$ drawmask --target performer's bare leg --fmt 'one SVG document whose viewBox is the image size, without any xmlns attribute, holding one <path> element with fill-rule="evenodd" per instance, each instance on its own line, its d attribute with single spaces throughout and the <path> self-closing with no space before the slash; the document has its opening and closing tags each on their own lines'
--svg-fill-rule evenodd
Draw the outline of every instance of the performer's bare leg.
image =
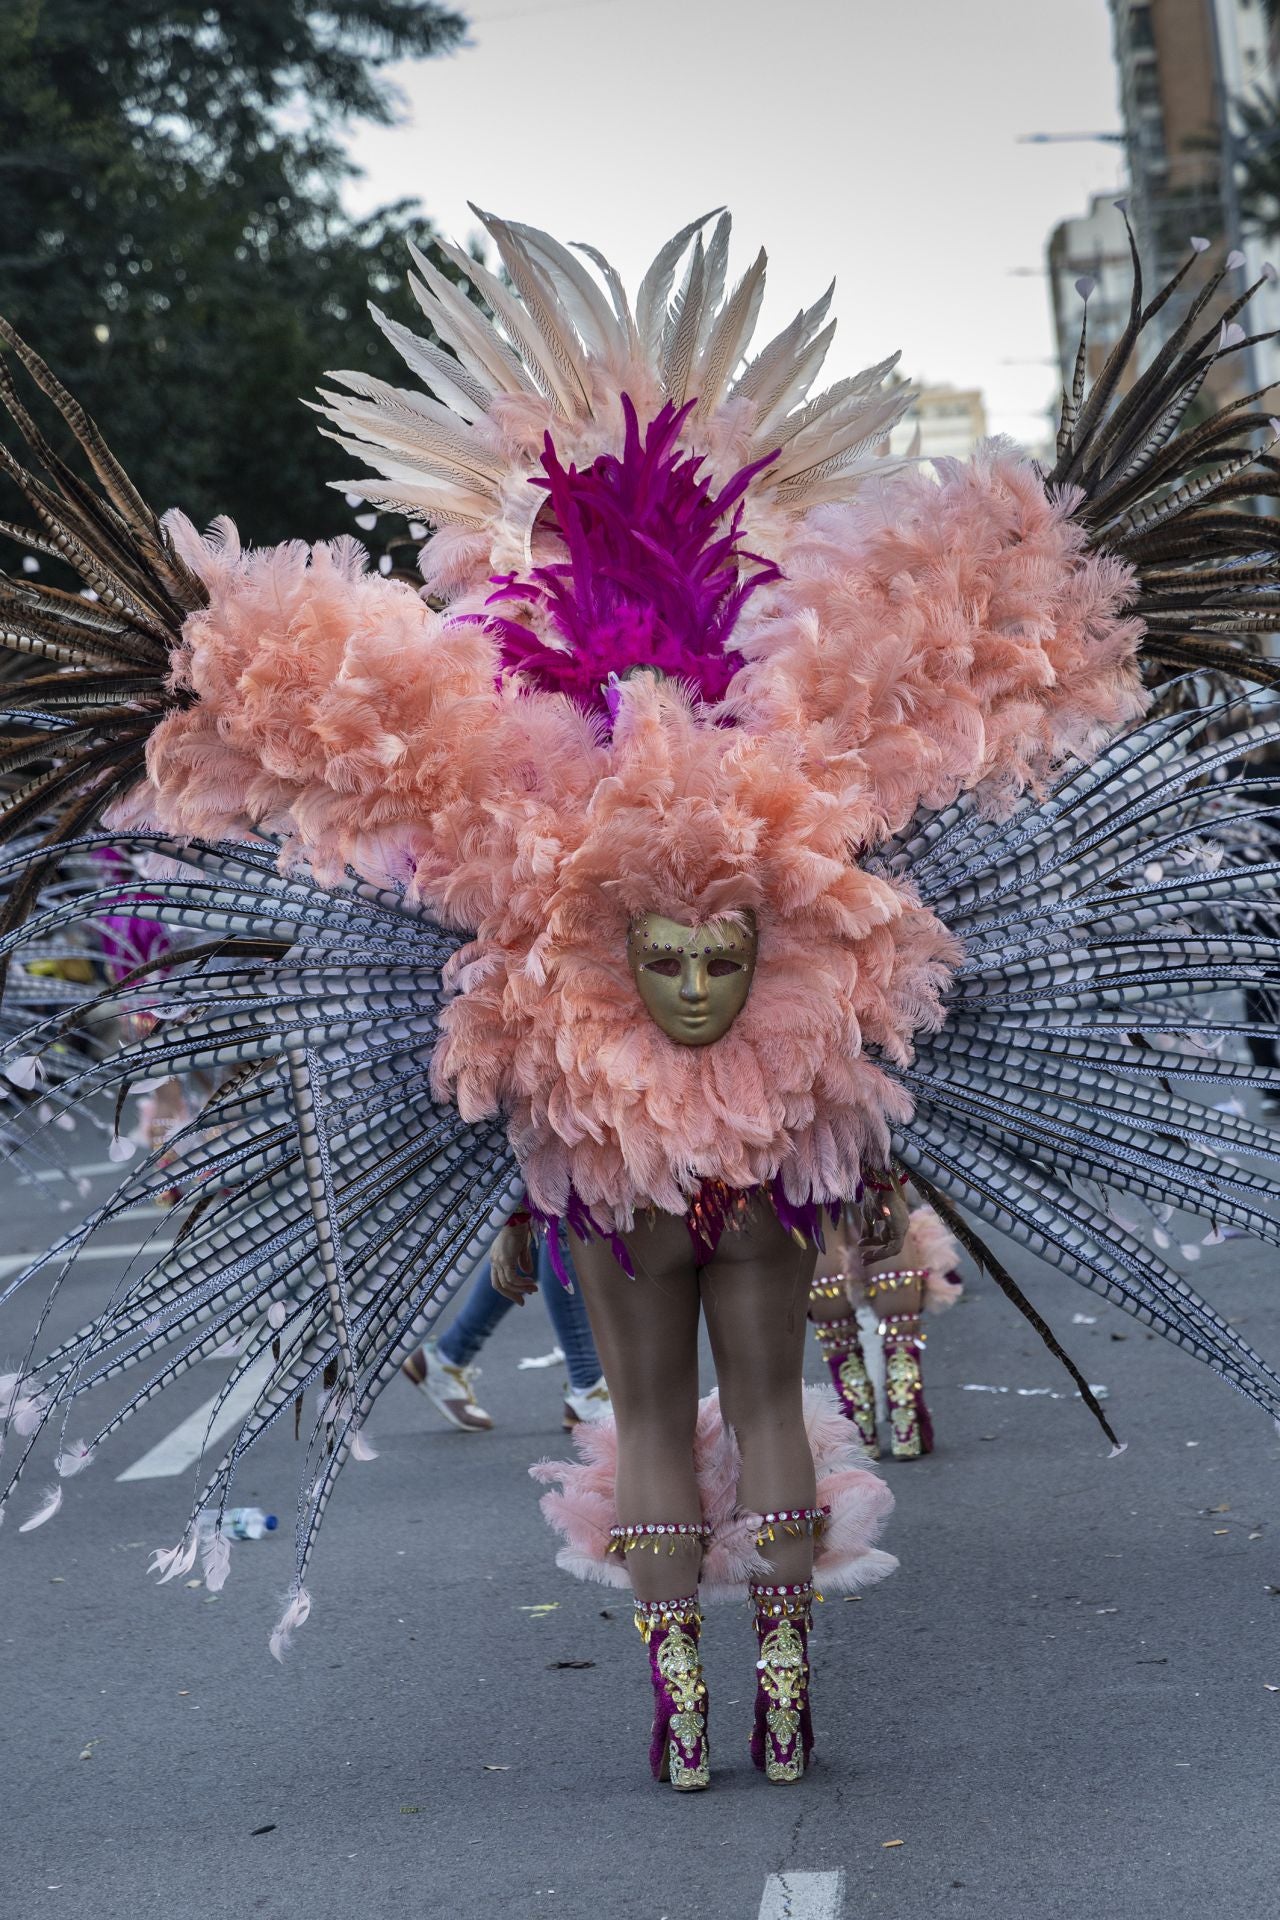
<svg viewBox="0 0 1280 1920">
<path fill-rule="evenodd" d="M 622 1527 L 670 1522 L 699 1525 L 702 1515 L 692 1456 L 697 1409 L 699 1289 L 690 1236 L 682 1217 L 658 1214 L 626 1236 L 635 1277 L 622 1270 L 605 1240 L 572 1241 L 572 1256 L 613 1403 L 617 1435 L 616 1514 Z M 688 1595 L 696 1589 L 701 1557 L 701 1540 L 688 1535 L 655 1551 L 639 1547 L 626 1555 L 636 1597 L 644 1602 Z"/>
<path fill-rule="evenodd" d="M 802 1372 L 808 1293 L 816 1258 L 814 1247 L 798 1245 L 783 1229 L 771 1207 L 757 1201 L 738 1230 L 725 1233 L 701 1277 L 702 1297 L 715 1357 L 722 1412 L 738 1439 L 742 1460 L 738 1492 L 740 1507 L 766 1516 L 791 1515 L 765 1523 L 757 1540 L 769 1573 L 752 1585 L 757 1651 L 752 1758 L 772 1782 L 792 1782 L 802 1777 L 814 1745 L 809 1699 L 809 1633 L 813 1595 L 815 1470 L 804 1422 Z"/>
<path fill-rule="evenodd" d="M 740 1507 L 757 1512 L 813 1508 L 815 1500 L 814 1464 L 803 1415 L 803 1361 L 808 1291 L 817 1250 L 796 1245 L 767 1202 L 758 1202 L 742 1224 L 723 1233 L 711 1262 L 700 1271 L 701 1293 L 715 1361 L 723 1418 L 735 1433 L 743 1461 L 738 1490 Z M 813 1543 L 811 1531 L 793 1537 L 775 1528 L 775 1539 L 764 1552 L 779 1581 L 804 1581 L 812 1575 Z"/>
<path fill-rule="evenodd" d="M 647 1647 L 655 1701 L 649 1760 L 654 1774 L 682 1792 L 703 1789 L 709 1784 L 708 1702 L 699 1653 L 701 1621 L 698 1592 L 704 1533 L 693 1458 L 698 1392 L 697 1341 L 700 1295 L 690 1239 L 683 1218 L 659 1214 L 627 1237 L 634 1278 L 623 1272 L 605 1241 L 574 1242 L 574 1262 L 612 1398 L 617 1442 L 615 1503 L 620 1539 L 636 1602 L 636 1624 Z"/>
</svg>

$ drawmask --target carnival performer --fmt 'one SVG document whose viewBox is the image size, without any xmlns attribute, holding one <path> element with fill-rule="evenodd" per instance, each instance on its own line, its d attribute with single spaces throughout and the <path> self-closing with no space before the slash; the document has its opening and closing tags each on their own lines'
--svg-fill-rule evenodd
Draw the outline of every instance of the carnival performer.
<svg viewBox="0 0 1280 1920">
<path fill-rule="evenodd" d="M 868 1458 L 880 1459 L 876 1387 L 867 1364 L 859 1308 L 874 1308 L 894 1459 L 914 1459 L 933 1451 L 934 1425 L 925 1397 L 922 1366 L 925 1341 L 923 1316 L 944 1313 L 963 1295 L 958 1244 L 931 1207 L 913 1209 L 900 1251 L 866 1260 L 846 1208 L 827 1235 L 810 1290 L 809 1315 L 843 1411 L 854 1426 Z"/>
<path fill-rule="evenodd" d="M 227 1490 L 259 1435 L 311 1394 L 291 1593 L 270 1642 L 279 1656 L 310 1611 L 309 1566 L 338 1472 L 369 1456 L 369 1411 L 492 1244 L 499 1286 L 528 1283 L 531 1233 L 567 1230 L 618 1417 L 577 1429 L 578 1461 L 541 1468 L 565 1567 L 634 1590 L 656 1695 L 651 1759 L 681 1789 L 710 1778 L 699 1602 L 749 1593 L 756 1609 L 754 1754 L 772 1781 L 801 1778 L 812 1748 L 807 1638 L 812 1587 L 865 1584 L 894 1565 L 873 1543 L 891 1498 L 832 1394 L 799 1386 L 810 1283 L 825 1222 L 842 1215 L 864 1261 L 889 1256 L 905 1223 L 901 1175 L 1061 1351 L 971 1224 L 995 1225 L 1197 1355 L 1274 1417 L 1280 1374 L 1107 1208 L 1109 1194 L 1137 1194 L 1280 1240 L 1273 1133 L 1199 1096 L 1278 1080 L 1214 1013 L 1223 989 L 1275 985 L 1277 865 L 1205 857 L 1240 759 L 1280 743 L 1276 700 L 1255 691 L 1250 726 L 1226 748 L 1194 704 L 1146 718 L 1146 680 L 1200 667 L 1266 680 L 1252 637 L 1279 626 L 1280 530 L 1241 503 L 1275 488 L 1267 418 L 1243 401 L 1196 420 L 1189 404 L 1246 340 L 1222 268 L 1187 295 L 1199 254 L 1146 305 L 1137 273 L 1128 328 L 1087 392 L 1084 342 L 1050 473 L 998 442 L 929 473 L 881 452 L 911 390 L 887 385 L 892 359 L 812 392 L 832 335 L 828 294 L 756 350 L 764 254 L 730 285 L 728 216 L 696 220 L 662 248 L 632 300 L 605 257 L 486 213 L 503 275 L 444 245 L 469 294 L 417 251 L 411 284 L 431 337 L 377 315 L 414 384 L 335 372 L 318 405 L 327 432 L 380 476 L 334 485 L 437 528 L 422 557 L 426 596 L 370 570 L 357 542 L 245 550 L 234 528 L 157 519 L 53 373 L 6 328 L 2 337 L 78 442 L 93 480 L 62 459 L 5 373 L 0 385 L 35 471 L 0 449 L 44 546 L 76 569 L 91 600 L 15 578 L 0 588 L 4 644 L 27 659 L 0 768 L 31 767 L 0 828 L 42 840 L 11 857 L 0 959 L 88 914 L 127 911 L 132 881 L 66 904 L 41 893 L 69 842 L 180 864 L 148 888 L 148 913 L 193 941 L 111 1000 L 155 1012 L 155 1028 L 50 1092 L 52 1112 L 144 1074 L 225 1073 L 198 1123 L 130 1173 L 113 1198 L 10 1280 L 0 1305 L 45 1273 L 52 1298 L 92 1234 L 172 1180 L 194 1202 L 171 1245 L 118 1286 L 89 1325 L 5 1378 L 7 1501 L 54 1433 L 60 1477 L 23 1525 L 47 1522 L 74 1476 L 132 1413 L 233 1337 L 244 1344 L 224 1393 L 253 1373 L 258 1395 L 155 1570 L 227 1578 Z M 146 1369 L 97 1437 L 68 1437 L 84 1394 Z M 721 1395 L 697 1402 L 697 1318 L 709 1325 Z M 3 1052 L 22 1071 L 67 1024 L 43 1021 Z M 1146 328 L 1176 295 L 1186 308 L 1148 357 Z"/>
</svg>

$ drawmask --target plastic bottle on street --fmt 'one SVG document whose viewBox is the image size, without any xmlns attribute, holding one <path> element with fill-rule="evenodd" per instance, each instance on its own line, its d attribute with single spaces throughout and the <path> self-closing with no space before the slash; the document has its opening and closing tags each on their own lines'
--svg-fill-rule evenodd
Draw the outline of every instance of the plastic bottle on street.
<svg viewBox="0 0 1280 1920">
<path fill-rule="evenodd" d="M 278 1520 L 274 1514 L 267 1514 L 255 1507 L 237 1507 L 227 1511 L 223 1518 L 222 1531 L 225 1538 L 238 1541 L 260 1539 L 277 1528 Z"/>
</svg>

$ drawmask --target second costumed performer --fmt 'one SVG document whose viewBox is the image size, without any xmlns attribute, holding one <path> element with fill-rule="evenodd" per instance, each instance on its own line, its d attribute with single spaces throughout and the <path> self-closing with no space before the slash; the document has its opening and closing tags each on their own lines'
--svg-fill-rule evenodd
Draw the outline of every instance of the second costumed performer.
<svg viewBox="0 0 1280 1920">
<path fill-rule="evenodd" d="M 384 477 L 335 484 L 438 526 L 422 557 L 430 600 L 371 571 L 357 543 L 243 551 L 234 530 L 152 515 L 48 368 L 5 335 L 93 468 L 93 484 L 66 466 L 10 387 L 5 391 L 38 473 L 11 466 L 46 543 L 79 570 L 92 601 L 17 582 L 4 586 L 5 642 L 28 658 L 11 753 L 38 770 L 0 822 L 14 837 L 39 820 L 45 849 L 15 852 L 0 957 L 84 914 L 119 912 L 137 883 L 110 882 L 72 906 L 40 893 L 68 839 L 161 857 L 147 912 L 198 939 L 110 1002 L 147 1008 L 155 1027 L 47 1095 L 53 1111 L 132 1078 L 215 1068 L 224 1078 L 203 1114 L 6 1290 L 65 1273 L 92 1234 L 163 1183 L 195 1201 L 172 1246 L 120 1284 L 93 1323 L 0 1383 L 8 1500 L 49 1432 L 67 1477 L 134 1411 L 236 1335 L 258 1395 L 156 1570 L 225 1580 L 227 1491 L 255 1440 L 315 1390 L 299 1500 L 294 1581 L 273 1651 L 308 1617 L 311 1555 L 339 1470 L 372 1454 L 362 1431 L 375 1400 L 494 1241 L 494 1277 L 514 1296 L 530 1285 L 531 1232 L 567 1230 L 617 1417 L 579 1430 L 580 1461 L 543 1469 L 564 1566 L 633 1589 L 656 1694 L 652 1764 L 684 1790 L 709 1781 L 708 1700 L 699 1659 L 700 1599 L 749 1593 L 756 1614 L 754 1756 L 771 1781 L 797 1780 L 811 1752 L 808 1645 L 813 1584 L 864 1585 L 895 1564 L 873 1544 L 890 1498 L 832 1392 L 802 1389 L 806 1308 L 825 1216 L 866 1270 L 894 1256 L 904 1224 L 903 1173 L 972 1251 L 970 1216 L 1002 1228 L 1207 1362 L 1274 1415 L 1280 1375 L 1105 1209 L 1105 1189 L 1153 1196 L 1274 1240 L 1280 1187 L 1240 1161 L 1273 1150 L 1267 1131 L 1178 1091 L 1178 1076 L 1273 1085 L 1276 1071 L 1205 1056 L 1206 995 L 1277 978 L 1277 943 L 1231 919 L 1275 900 L 1276 869 L 1202 857 L 1245 754 L 1280 740 L 1268 697 L 1229 747 L 1193 708 L 1145 721 L 1144 669 L 1251 664 L 1230 634 L 1274 623 L 1275 537 L 1234 502 L 1273 483 L 1238 450 L 1252 416 L 1173 429 L 1233 332 L 1204 310 L 1218 275 L 1126 395 L 1116 385 L 1145 319 L 1139 288 L 1127 336 L 1088 397 L 1077 383 L 1052 475 L 999 445 L 931 476 L 877 452 L 911 399 L 883 363 L 810 397 L 829 341 L 828 297 L 755 349 L 765 258 L 727 285 L 728 219 L 694 222 L 661 251 L 632 301 L 604 257 L 486 215 L 507 279 L 446 248 L 491 317 L 422 255 L 412 282 L 433 337 L 384 321 L 414 384 L 341 372 L 321 398 L 327 430 Z M 97 1438 L 67 1438 L 82 1394 L 146 1371 Z M 697 1401 L 699 1316 L 714 1349 L 720 1398 Z M 56 1028 L 36 1023 L 0 1064 L 39 1053 Z M 24 1523 L 51 1519 L 59 1488 Z"/>
</svg>

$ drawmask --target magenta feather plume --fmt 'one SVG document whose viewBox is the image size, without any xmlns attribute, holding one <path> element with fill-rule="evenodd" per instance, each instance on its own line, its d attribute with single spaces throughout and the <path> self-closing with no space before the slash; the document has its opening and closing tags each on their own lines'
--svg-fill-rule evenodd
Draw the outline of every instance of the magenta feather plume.
<svg viewBox="0 0 1280 1920">
<path fill-rule="evenodd" d="M 743 498 L 753 477 L 776 457 L 775 453 L 740 469 L 717 494 L 701 471 L 703 457 L 679 450 L 677 438 L 696 401 L 680 408 L 669 402 L 650 422 L 642 437 L 634 404 L 624 393 L 625 440 L 622 455 L 602 454 L 584 471 L 562 465 L 548 434 L 542 462 L 545 476 L 531 483 L 547 490 L 556 532 L 567 548 L 567 558 L 536 567 L 529 578 L 501 577 L 489 604 L 523 602 L 541 615 L 553 638 L 552 645 L 532 627 L 501 615 L 494 620 L 506 666 L 521 669 L 543 690 L 565 693 L 589 708 L 608 712 L 608 677 L 647 667 L 690 684 L 708 703 L 721 699 L 739 662 L 726 645 L 746 601 L 758 588 L 781 577 L 776 566 L 738 546 Z M 755 572 L 744 573 L 744 562 L 758 562 Z"/>
</svg>

